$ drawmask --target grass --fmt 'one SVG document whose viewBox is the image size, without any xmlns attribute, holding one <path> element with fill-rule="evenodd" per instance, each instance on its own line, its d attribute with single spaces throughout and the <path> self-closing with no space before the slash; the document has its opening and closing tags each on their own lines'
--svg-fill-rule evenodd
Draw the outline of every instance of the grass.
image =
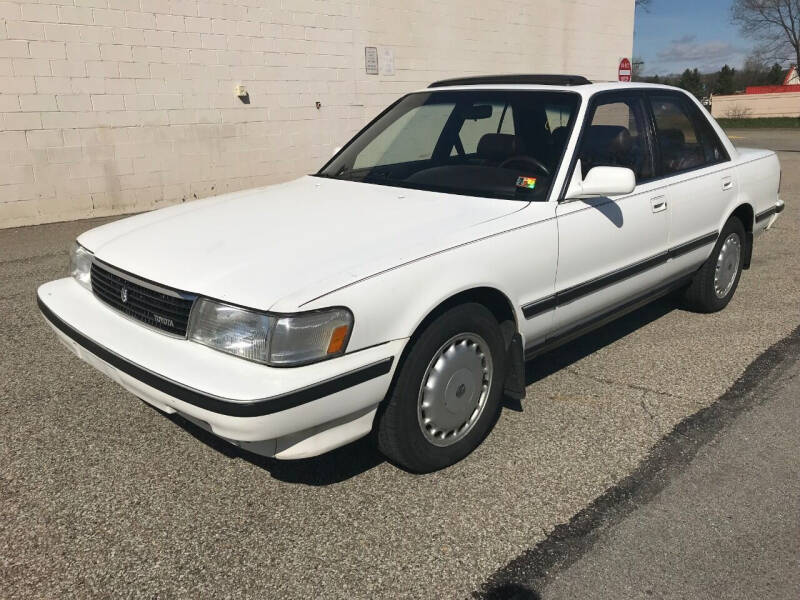
<svg viewBox="0 0 800 600">
<path fill-rule="evenodd" d="M 720 118 L 716 120 L 724 129 L 735 128 L 800 128 L 800 118 L 788 117 L 769 117 L 767 118 Z"/>
</svg>

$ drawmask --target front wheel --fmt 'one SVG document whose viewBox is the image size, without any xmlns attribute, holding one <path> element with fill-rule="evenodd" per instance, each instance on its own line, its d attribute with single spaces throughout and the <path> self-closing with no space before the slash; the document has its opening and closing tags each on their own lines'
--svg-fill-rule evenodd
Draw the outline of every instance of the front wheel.
<svg viewBox="0 0 800 600">
<path fill-rule="evenodd" d="M 710 256 L 695 275 L 684 296 L 688 309 L 708 313 L 722 310 L 729 303 L 737 288 L 742 271 L 746 240 L 744 226 L 738 218 L 732 217 L 725 225 Z"/>
<path fill-rule="evenodd" d="M 480 304 L 470 303 L 454 307 L 433 320 L 415 341 L 399 371 L 396 381 L 377 423 L 378 449 L 392 461 L 410 471 L 421 473 L 434 471 L 451 465 L 465 457 L 476 448 L 492 428 L 498 416 L 505 372 L 505 347 L 498 323 L 490 311 Z"/>
</svg>

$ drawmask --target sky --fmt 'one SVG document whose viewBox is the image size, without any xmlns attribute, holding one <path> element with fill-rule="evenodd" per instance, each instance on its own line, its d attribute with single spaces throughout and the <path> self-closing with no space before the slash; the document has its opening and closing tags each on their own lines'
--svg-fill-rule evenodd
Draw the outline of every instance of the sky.
<svg viewBox="0 0 800 600">
<path fill-rule="evenodd" d="M 751 50 L 754 43 L 740 35 L 737 27 L 731 23 L 730 14 L 731 0 L 650 0 L 649 11 L 637 8 L 636 12 L 634 36 L 634 56 L 644 61 L 643 73 L 648 75 L 678 73 L 688 68 L 697 68 L 702 72 L 718 71 L 724 63 L 739 69 Z"/>
</svg>

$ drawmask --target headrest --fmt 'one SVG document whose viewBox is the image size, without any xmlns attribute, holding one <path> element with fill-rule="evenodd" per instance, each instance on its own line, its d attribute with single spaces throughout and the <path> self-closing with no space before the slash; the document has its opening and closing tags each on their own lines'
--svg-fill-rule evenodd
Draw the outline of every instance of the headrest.
<svg viewBox="0 0 800 600">
<path fill-rule="evenodd" d="M 627 129 L 623 128 L 609 143 L 609 148 L 611 152 L 628 152 L 632 145 L 632 137 Z"/>
<path fill-rule="evenodd" d="M 520 141 L 515 135 L 508 134 L 486 133 L 480 139 L 477 148 L 477 154 L 479 157 L 495 161 L 502 160 L 522 153 Z"/>
<path fill-rule="evenodd" d="M 683 133 L 680 129 L 665 129 L 659 131 L 659 138 L 662 144 L 666 144 L 676 146 L 683 146 L 685 143 L 685 137 Z"/>
<path fill-rule="evenodd" d="M 560 126 L 552 131 L 551 136 L 551 141 L 553 146 L 558 149 L 562 148 L 565 143 L 567 139 L 568 130 L 566 126 Z"/>
<path fill-rule="evenodd" d="M 586 143 L 591 145 L 593 148 L 609 146 L 615 138 L 629 132 L 626 128 L 621 126 L 603 125 L 593 125 L 588 128 L 587 132 Z"/>
</svg>

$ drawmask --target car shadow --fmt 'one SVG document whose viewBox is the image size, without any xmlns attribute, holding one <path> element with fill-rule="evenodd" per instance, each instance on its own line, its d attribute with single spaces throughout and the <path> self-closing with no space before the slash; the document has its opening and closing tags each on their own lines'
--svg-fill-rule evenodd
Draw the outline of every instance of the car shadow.
<svg viewBox="0 0 800 600">
<path fill-rule="evenodd" d="M 595 352 L 621 339 L 652 322 L 679 308 L 675 295 L 668 295 L 580 337 L 531 360 L 526 362 L 525 384 L 529 386 L 577 362 Z M 505 397 L 504 408 L 520 413 L 523 409 L 521 401 Z"/>
<path fill-rule="evenodd" d="M 196 439 L 231 459 L 241 459 L 266 471 L 275 479 L 288 483 L 316 486 L 326 486 L 340 483 L 366 472 L 387 461 L 376 449 L 370 436 L 317 457 L 305 459 L 284 461 L 262 456 L 246 451 L 220 438 L 177 414 L 164 415 Z M 677 304 L 673 296 L 668 296 L 632 312 L 621 318 L 526 363 L 526 385 L 530 385 L 554 373 L 611 344 L 676 309 Z M 502 408 L 518 412 L 523 410 L 522 401 L 505 397 Z"/>
<path fill-rule="evenodd" d="M 526 363 L 526 385 L 530 385 L 552 374 L 621 339 L 678 308 L 675 298 L 670 295 L 638 309 L 618 319 L 549 352 L 537 357 Z"/>
<path fill-rule="evenodd" d="M 268 472 L 273 478 L 287 483 L 302 484 L 313 486 L 325 486 L 340 483 L 374 468 L 387 460 L 375 448 L 369 436 L 317 457 L 294 460 L 280 460 L 255 454 L 242 449 L 220 438 L 176 413 L 165 416 L 199 441 L 231 459 L 241 459 Z"/>
<path fill-rule="evenodd" d="M 606 197 L 597 197 L 595 198 L 590 198 L 582 199 L 583 203 L 595 209 L 603 215 L 613 224 L 618 228 L 622 228 L 624 221 L 623 213 L 616 202 Z"/>
<path fill-rule="evenodd" d="M 483 595 L 484 600 L 541 600 L 540 594 L 534 590 L 522 585 L 513 583 L 506 583 L 492 588 Z"/>
</svg>

